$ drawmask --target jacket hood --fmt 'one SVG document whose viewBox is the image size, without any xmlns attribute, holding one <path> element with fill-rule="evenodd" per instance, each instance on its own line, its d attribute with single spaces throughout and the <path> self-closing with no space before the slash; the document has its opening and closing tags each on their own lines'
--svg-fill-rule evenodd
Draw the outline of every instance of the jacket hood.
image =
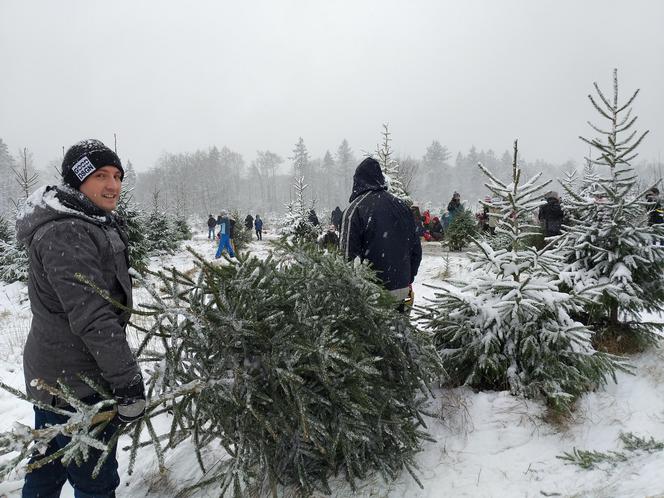
<svg viewBox="0 0 664 498">
<path fill-rule="evenodd" d="M 348 202 L 351 202 L 360 195 L 365 192 L 371 190 L 377 191 L 380 190 L 387 190 L 384 177 L 379 164 L 374 158 L 369 157 L 363 160 L 356 169 L 353 179 L 353 190 Z"/>
<path fill-rule="evenodd" d="M 99 225 L 113 224 L 117 220 L 114 214 L 108 213 L 96 206 L 81 192 L 65 185 L 58 186 L 44 186 L 38 189 L 28 197 L 19 212 L 16 223 L 16 231 L 17 239 L 22 243 L 29 246 L 36 231 L 44 224 L 56 220 L 74 217 Z"/>
</svg>

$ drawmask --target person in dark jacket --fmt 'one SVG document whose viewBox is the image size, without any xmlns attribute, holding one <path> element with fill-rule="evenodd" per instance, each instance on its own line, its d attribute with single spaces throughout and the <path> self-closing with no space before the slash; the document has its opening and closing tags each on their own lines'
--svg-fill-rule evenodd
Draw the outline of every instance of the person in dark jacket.
<svg viewBox="0 0 664 498">
<path fill-rule="evenodd" d="M 343 216 L 343 212 L 341 210 L 339 206 L 338 206 L 332 211 L 331 216 L 331 224 L 334 225 L 336 231 L 340 231 Z"/>
<path fill-rule="evenodd" d="M 429 231 L 432 239 L 435 241 L 442 241 L 444 237 L 444 232 L 443 227 L 438 217 L 434 216 L 432 220 L 430 225 L 431 227 Z"/>
<path fill-rule="evenodd" d="M 320 224 L 319 219 L 318 221 L 317 215 L 314 209 L 310 209 L 309 213 L 308 214 L 308 221 L 314 226 L 319 226 Z"/>
<path fill-rule="evenodd" d="M 542 227 L 545 238 L 560 235 L 564 216 L 564 213 L 561 207 L 558 193 L 554 191 L 548 191 L 544 196 L 546 204 L 540 207 L 538 214 L 538 218 Z"/>
<path fill-rule="evenodd" d="M 318 242 L 320 248 L 329 252 L 333 251 L 338 249 L 339 245 L 339 237 L 333 224 L 331 224 L 325 233 L 319 237 Z"/>
<path fill-rule="evenodd" d="M 253 231 L 254 227 L 254 218 L 250 215 L 252 214 L 248 214 L 245 219 L 244 221 L 246 229 L 250 232 Z"/>
<path fill-rule="evenodd" d="M 410 287 L 418 271 L 422 256 L 421 245 L 413 215 L 404 202 L 388 192 L 379 163 L 373 158 L 367 158 L 358 165 L 353 178 L 353 190 L 349 200 L 350 204 L 344 213 L 340 241 L 340 249 L 349 260 L 353 260 L 357 257 L 370 263 L 385 286 L 400 304 L 399 310 L 403 312 L 403 302 L 408 298 Z"/>
<path fill-rule="evenodd" d="M 262 234 L 263 222 L 259 215 L 257 213 L 254 224 L 257 240 L 262 240 Z"/>
<path fill-rule="evenodd" d="M 115 307 L 89 285 L 76 279 L 75 274 L 81 273 L 114 300 L 128 307 L 132 306 L 132 283 L 129 275 L 128 240 L 114 211 L 120 194 L 124 171 L 117 155 L 98 140 L 85 140 L 74 145 L 66 152 L 62 165 L 62 185 L 39 188 L 27 200 L 24 209 L 17 219 L 17 237 L 27 248 L 30 262 L 28 289 L 32 313 L 32 324 L 25 344 L 23 361 L 27 394 L 42 405 L 34 407 L 36 429 L 67 422 L 70 417 L 44 408 L 51 407 L 69 412 L 75 411 L 67 402 L 34 385 L 32 380 L 39 379 L 55 387 L 59 381 L 86 405 L 101 401 L 100 395 L 81 378 L 86 377 L 112 394 L 116 400 L 117 415 L 100 434 L 100 439 L 106 443 L 117 429 L 117 424 L 134 420 L 143 415 L 145 408 L 144 386 L 140 370 L 125 337 L 130 312 Z M 79 466 L 73 462 L 65 466 L 57 459 L 26 474 L 22 496 L 58 496 L 65 481 L 69 480 L 79 496 L 112 496 L 120 481 L 114 447 L 95 480 L 90 476 L 101 454 L 100 450 L 91 448 L 89 458 Z M 69 443 L 69 439 L 60 433 L 49 443 L 44 455 L 35 455 L 33 460 L 53 454 Z"/>
<path fill-rule="evenodd" d="M 213 216 L 214 215 L 210 214 L 207 222 L 208 230 L 208 239 L 214 240 L 215 236 L 215 229 L 217 222 Z"/>
<path fill-rule="evenodd" d="M 648 225 L 650 226 L 664 223 L 664 212 L 662 208 L 659 196 L 660 193 L 658 187 L 652 187 L 645 195 L 646 199 L 648 203 Z"/>
</svg>

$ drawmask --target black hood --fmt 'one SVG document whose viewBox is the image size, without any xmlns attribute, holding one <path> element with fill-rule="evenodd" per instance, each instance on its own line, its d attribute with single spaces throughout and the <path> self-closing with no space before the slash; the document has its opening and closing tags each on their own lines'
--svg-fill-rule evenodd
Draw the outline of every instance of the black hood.
<svg viewBox="0 0 664 498">
<path fill-rule="evenodd" d="M 351 202 L 360 195 L 365 192 L 371 190 L 375 191 L 380 190 L 387 190 L 384 177 L 379 164 L 374 158 L 369 157 L 363 160 L 356 169 L 353 179 L 353 190 L 348 202 Z"/>
</svg>

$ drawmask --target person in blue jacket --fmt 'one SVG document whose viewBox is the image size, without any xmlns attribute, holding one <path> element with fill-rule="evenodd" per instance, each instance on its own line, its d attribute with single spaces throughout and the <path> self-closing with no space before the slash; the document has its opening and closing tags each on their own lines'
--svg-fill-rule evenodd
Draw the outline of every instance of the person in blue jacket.
<svg viewBox="0 0 664 498">
<path fill-rule="evenodd" d="M 219 226 L 219 245 L 214 258 L 220 258 L 224 250 L 226 250 L 230 257 L 236 257 L 231 242 L 231 222 L 226 211 L 222 211 L 217 223 Z"/>
<path fill-rule="evenodd" d="M 369 157 L 362 161 L 356 169 L 353 180 L 353 190 L 349 200 L 350 204 L 344 213 L 341 230 L 340 249 L 349 261 L 359 257 L 361 261 L 368 260 L 388 291 L 392 294 L 399 304 L 399 311 L 404 311 L 403 302 L 409 298 L 410 288 L 418 271 L 422 256 L 422 250 L 415 222 L 412 213 L 404 202 L 388 192 L 384 177 L 379 164 L 374 158 Z"/>
<path fill-rule="evenodd" d="M 260 219 L 260 215 L 256 214 L 256 217 L 254 222 L 254 226 L 257 238 L 257 240 L 262 240 L 262 234 L 263 222 L 261 218 Z"/>
</svg>

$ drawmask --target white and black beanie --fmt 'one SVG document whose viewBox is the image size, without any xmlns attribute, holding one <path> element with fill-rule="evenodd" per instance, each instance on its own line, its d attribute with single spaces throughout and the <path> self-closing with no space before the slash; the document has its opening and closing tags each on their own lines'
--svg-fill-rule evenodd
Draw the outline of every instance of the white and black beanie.
<svg viewBox="0 0 664 498">
<path fill-rule="evenodd" d="M 121 180 L 124 176 L 124 171 L 120 160 L 116 153 L 104 145 L 101 141 L 93 139 L 87 139 L 79 142 L 70 147 L 64 157 L 61 170 L 63 182 L 77 190 L 87 177 L 99 168 L 106 166 L 113 166 L 119 169 L 121 173 Z"/>
</svg>

